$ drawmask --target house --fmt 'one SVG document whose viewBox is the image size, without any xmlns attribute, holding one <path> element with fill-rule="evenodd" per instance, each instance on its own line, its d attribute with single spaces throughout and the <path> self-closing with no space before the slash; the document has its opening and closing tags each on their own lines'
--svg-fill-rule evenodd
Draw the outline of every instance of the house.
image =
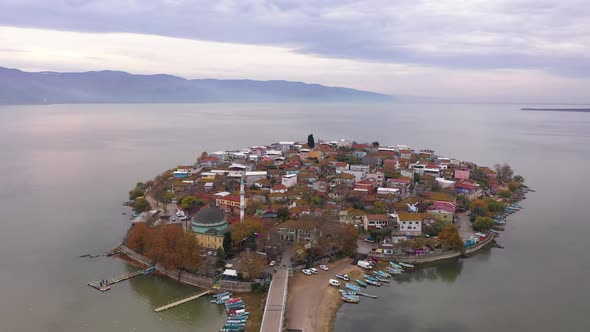
<svg viewBox="0 0 590 332">
<path fill-rule="evenodd" d="M 368 179 L 366 179 L 355 183 L 354 185 L 354 189 L 361 189 L 365 190 L 370 194 L 374 193 L 376 185 L 376 182 L 372 180 Z"/>
<path fill-rule="evenodd" d="M 384 185 L 385 177 L 383 172 L 377 171 L 378 172 L 371 173 L 367 173 L 366 178 L 368 180 L 374 179 L 375 182 L 378 187 L 383 187 Z"/>
<path fill-rule="evenodd" d="M 369 231 L 371 230 L 375 230 L 383 228 L 388 226 L 389 225 L 389 221 L 390 219 L 388 215 L 384 214 L 367 214 L 366 219 L 366 224 L 364 225 L 364 229 Z"/>
<path fill-rule="evenodd" d="M 483 195 L 483 191 L 482 189 L 477 183 L 465 180 L 466 181 L 461 181 L 455 184 L 455 193 L 463 195 L 467 197 L 471 200 L 474 200 L 478 198 Z"/>
<path fill-rule="evenodd" d="M 206 156 L 208 157 L 201 158 L 198 160 L 199 164 L 203 167 L 216 167 L 221 163 L 220 159 L 214 156 Z"/>
<path fill-rule="evenodd" d="M 401 160 L 402 159 L 411 159 L 412 153 L 413 155 L 413 150 L 409 149 L 402 149 L 400 150 L 399 151 Z"/>
<path fill-rule="evenodd" d="M 286 240 L 292 243 L 311 244 L 315 243 L 315 231 L 317 228 L 317 221 L 309 220 L 289 220 L 277 225 L 277 231 L 279 235 L 281 240 Z"/>
<path fill-rule="evenodd" d="M 355 176 L 351 174 L 342 172 L 344 173 L 342 173 L 338 174 L 334 180 L 336 184 L 346 185 L 348 187 L 353 187 L 354 183 L 356 182 L 355 180 Z"/>
<path fill-rule="evenodd" d="M 363 165 L 366 165 L 375 167 L 380 166 L 382 161 L 380 157 L 372 155 L 367 155 L 363 157 L 361 162 L 362 162 Z"/>
<path fill-rule="evenodd" d="M 309 154 L 310 150 L 308 149 L 300 149 L 299 152 L 299 156 L 301 160 L 305 160 L 309 158 Z"/>
<path fill-rule="evenodd" d="M 258 181 L 267 178 L 267 171 L 246 171 L 245 173 L 246 181 L 246 185 L 249 187 L 253 185 Z"/>
<path fill-rule="evenodd" d="M 438 184 L 439 184 L 441 188 L 447 188 L 451 187 L 455 185 L 455 181 L 447 180 L 443 178 L 437 178 L 435 179 Z"/>
<path fill-rule="evenodd" d="M 399 161 L 395 159 L 385 159 L 383 162 L 383 169 L 386 169 L 392 171 L 399 169 L 400 167 Z"/>
<path fill-rule="evenodd" d="M 341 173 L 342 171 L 349 170 L 349 164 L 345 162 L 336 162 L 335 164 L 335 168 L 337 173 Z"/>
<path fill-rule="evenodd" d="M 295 186 L 297 183 L 297 173 L 290 173 L 292 174 L 287 174 L 282 176 L 281 180 L 281 184 L 288 188 Z"/>
<path fill-rule="evenodd" d="M 240 211 L 240 196 L 236 195 L 230 195 L 232 194 L 228 195 L 217 197 L 215 201 L 218 208 L 226 213 L 235 215 L 239 215 Z"/>
<path fill-rule="evenodd" d="M 353 176 L 355 180 L 353 181 L 357 182 L 361 181 L 365 179 L 366 179 L 367 172 L 363 170 L 354 170 L 350 169 L 348 170 L 344 170 L 339 174 L 349 174 Z"/>
<path fill-rule="evenodd" d="M 314 182 L 313 182 L 312 186 L 313 190 L 325 193 L 326 192 L 328 191 L 328 183 L 327 181 L 319 180 Z"/>
<path fill-rule="evenodd" d="M 397 214 L 397 222 L 399 227 L 399 231 L 408 235 L 421 235 L 422 231 L 422 215 L 418 213 L 411 213 L 401 212 Z"/>
<path fill-rule="evenodd" d="M 451 202 L 439 201 L 432 201 L 432 204 L 428 206 L 427 212 L 439 221 L 444 222 L 451 223 L 453 222 L 454 216 L 456 209 L 456 204 Z"/>
<path fill-rule="evenodd" d="M 176 178 L 187 178 L 189 175 L 189 170 L 187 169 L 183 169 L 179 168 L 173 172 L 173 176 Z"/>
<path fill-rule="evenodd" d="M 364 211 L 352 208 L 350 208 L 340 212 L 338 215 L 339 219 L 339 222 L 348 224 L 352 224 L 358 227 L 364 227 L 365 224 L 367 224 L 367 215 Z"/>
<path fill-rule="evenodd" d="M 399 178 L 392 178 L 387 180 L 385 184 L 386 188 L 392 188 L 399 189 L 399 191 L 400 199 L 404 200 L 402 199 L 408 198 L 411 192 L 410 188 L 413 181 L 411 178 L 405 177 L 401 177 Z"/>
<path fill-rule="evenodd" d="M 285 185 L 281 184 L 276 184 L 278 185 L 275 185 L 271 188 L 270 193 L 286 193 L 288 189 Z"/>
<path fill-rule="evenodd" d="M 455 168 L 454 173 L 454 175 L 455 179 L 460 181 L 463 180 L 468 180 L 470 176 L 470 170 L 467 168 Z"/>
</svg>

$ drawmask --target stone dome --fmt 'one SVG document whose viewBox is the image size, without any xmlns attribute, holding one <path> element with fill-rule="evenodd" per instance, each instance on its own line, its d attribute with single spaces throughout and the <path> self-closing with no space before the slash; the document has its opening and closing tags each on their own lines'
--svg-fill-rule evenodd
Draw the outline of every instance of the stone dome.
<svg viewBox="0 0 590 332">
<path fill-rule="evenodd" d="M 226 221 L 224 213 L 220 209 L 213 207 L 204 207 L 193 216 L 192 221 L 193 224 L 202 226 L 209 225 L 216 225 L 225 223 Z"/>
</svg>

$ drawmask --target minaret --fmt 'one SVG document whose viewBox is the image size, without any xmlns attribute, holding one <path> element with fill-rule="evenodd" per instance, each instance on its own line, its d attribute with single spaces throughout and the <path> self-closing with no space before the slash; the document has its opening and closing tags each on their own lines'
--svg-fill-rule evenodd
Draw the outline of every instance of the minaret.
<svg viewBox="0 0 590 332">
<path fill-rule="evenodd" d="M 240 185 L 240 223 L 243 222 L 244 218 L 245 208 L 245 191 L 244 184 L 245 174 L 246 173 L 242 174 Z"/>
</svg>

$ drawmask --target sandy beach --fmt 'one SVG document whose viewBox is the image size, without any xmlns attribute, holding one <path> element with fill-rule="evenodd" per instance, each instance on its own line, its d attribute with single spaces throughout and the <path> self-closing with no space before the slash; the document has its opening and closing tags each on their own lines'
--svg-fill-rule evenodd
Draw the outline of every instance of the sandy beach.
<svg viewBox="0 0 590 332">
<path fill-rule="evenodd" d="M 300 329 L 304 331 L 309 331 L 328 332 L 333 330 L 333 321 L 338 308 L 342 303 L 337 289 L 328 285 L 328 279 L 336 279 L 335 273 L 352 273 L 361 270 L 356 266 L 351 264 L 353 259 L 347 258 L 328 264 L 329 271 L 320 270 L 319 274 L 310 276 L 305 275 L 297 270 L 289 282 L 288 299 L 286 319 L 286 324 L 288 329 Z"/>
</svg>

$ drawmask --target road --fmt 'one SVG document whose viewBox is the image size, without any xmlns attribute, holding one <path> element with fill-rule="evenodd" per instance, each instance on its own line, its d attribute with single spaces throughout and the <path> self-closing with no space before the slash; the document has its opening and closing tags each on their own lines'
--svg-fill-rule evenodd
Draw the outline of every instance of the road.
<svg viewBox="0 0 590 332">
<path fill-rule="evenodd" d="M 473 230 L 472 225 L 469 219 L 469 212 L 463 212 L 457 214 L 457 224 L 456 224 L 458 228 L 459 234 L 463 241 L 464 241 L 475 235 L 475 231 Z"/>
</svg>

